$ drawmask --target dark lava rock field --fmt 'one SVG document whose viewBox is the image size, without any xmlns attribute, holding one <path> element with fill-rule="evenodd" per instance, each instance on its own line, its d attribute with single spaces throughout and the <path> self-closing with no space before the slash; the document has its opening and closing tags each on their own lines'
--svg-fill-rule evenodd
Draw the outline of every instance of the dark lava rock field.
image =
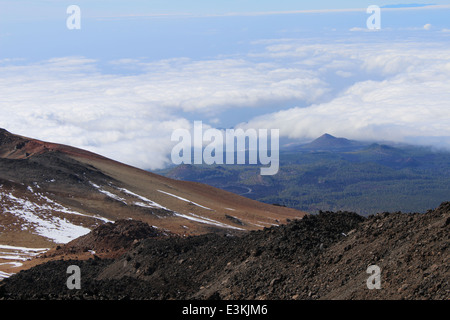
<svg viewBox="0 0 450 320">
<path fill-rule="evenodd" d="M 121 221 L 119 230 L 104 233 L 105 228 L 92 231 L 95 241 L 78 241 L 85 251 L 88 246 L 100 243 L 104 251 L 106 246 L 117 246 L 116 242 L 127 249 L 120 256 L 112 258 L 100 258 L 96 255 L 87 260 L 63 260 L 51 261 L 20 272 L 0 282 L 0 299 L 91 299 L 182 300 L 189 299 L 254 300 L 365 299 L 400 299 L 413 300 L 422 299 L 445 300 L 450 298 L 449 232 L 450 226 L 450 202 L 446 202 L 439 207 L 426 213 L 380 213 L 366 218 L 351 212 L 324 212 L 282 225 L 238 235 L 226 235 L 210 234 L 185 238 L 177 236 L 156 236 L 150 228 L 147 236 L 141 232 L 147 228 L 132 221 Z M 71 265 L 79 265 L 81 273 L 81 289 L 68 289 L 66 283 L 68 277 L 67 268 Z M 366 271 L 373 265 L 379 266 L 379 289 L 369 289 L 367 282 L 372 275 Z M 121 241 L 121 233 L 116 231 L 123 230 L 126 241 Z M 138 232 L 133 232 L 133 226 L 139 228 Z M 74 243 L 66 245 L 74 250 Z"/>
</svg>

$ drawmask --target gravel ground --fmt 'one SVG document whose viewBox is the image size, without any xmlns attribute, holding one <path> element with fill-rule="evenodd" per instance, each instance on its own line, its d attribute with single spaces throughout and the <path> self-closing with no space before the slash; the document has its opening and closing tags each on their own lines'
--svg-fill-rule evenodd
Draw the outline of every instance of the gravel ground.
<svg viewBox="0 0 450 320">
<path fill-rule="evenodd" d="M 95 256 L 88 260 L 51 261 L 21 272 L 0 282 L 0 299 L 135 299 L 139 300 L 194 299 L 250 300 L 257 299 L 283 300 L 332 299 L 403 299 L 414 300 L 423 299 L 446 300 L 450 298 L 450 288 L 448 282 L 450 278 L 449 252 L 450 202 L 446 202 L 439 207 L 424 214 L 380 213 L 366 218 L 350 212 L 324 212 L 293 221 L 286 225 L 249 232 L 242 236 L 210 234 L 192 237 L 161 236 L 151 229 L 131 221 L 121 221 L 117 228 L 94 230 L 86 240 L 70 243 L 59 250 L 87 250 L 96 243 L 101 245 L 102 250 L 126 248 L 122 255 L 108 259 Z M 66 285 L 67 269 L 71 265 L 78 265 L 81 271 L 81 289 L 69 290 Z M 368 289 L 367 280 L 371 275 L 366 271 L 370 265 L 378 265 L 380 289 Z"/>
</svg>

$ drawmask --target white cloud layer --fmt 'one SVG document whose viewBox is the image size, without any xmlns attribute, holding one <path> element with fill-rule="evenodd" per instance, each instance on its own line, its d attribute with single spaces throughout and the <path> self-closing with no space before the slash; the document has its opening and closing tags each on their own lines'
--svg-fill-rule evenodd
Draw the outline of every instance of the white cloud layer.
<svg viewBox="0 0 450 320">
<path fill-rule="evenodd" d="M 81 147 L 136 166 L 152 169 L 161 167 L 167 164 L 172 145 L 170 138 L 172 131 L 178 128 L 189 128 L 193 125 L 179 113 L 195 112 L 214 116 L 229 108 L 256 107 L 263 104 L 281 102 L 290 99 L 312 102 L 322 96 L 327 90 L 325 82 L 321 81 L 315 72 L 305 68 L 285 68 L 276 63 L 258 62 L 242 59 L 220 59 L 205 61 L 192 61 L 188 59 L 175 59 L 152 62 L 124 59 L 112 62 L 111 66 L 133 71 L 133 75 L 115 74 L 106 74 L 99 71 L 96 61 L 80 57 L 66 57 L 25 65 L 11 64 L 7 61 L 0 65 L 0 126 L 19 134 Z"/>
<path fill-rule="evenodd" d="M 335 73 L 345 78 L 354 74 L 366 74 L 368 78 L 357 81 L 325 103 L 315 104 L 305 108 L 293 108 L 261 116 L 240 126 L 245 127 L 280 128 L 280 135 L 292 138 L 315 138 L 325 132 L 339 136 L 356 139 L 381 140 L 428 143 L 439 140 L 440 146 L 450 147 L 450 64 L 450 47 L 440 44 L 407 43 L 403 44 L 388 44 L 344 45 L 338 48 L 319 46 L 323 51 L 331 54 L 321 68 L 338 68 L 341 60 L 343 68 Z M 303 57 L 304 46 L 292 46 L 278 55 L 296 55 Z"/>
<path fill-rule="evenodd" d="M 188 59 L 175 59 L 149 62 L 135 59 L 123 59 L 111 62 L 109 67 L 129 71 L 128 75 L 102 72 L 97 61 L 81 57 L 58 58 L 29 64 L 19 61 L 0 61 L 0 126 L 12 132 L 37 138 L 81 147 L 142 168 L 151 169 L 160 168 L 169 163 L 172 144 L 170 138 L 172 131 L 179 128 L 191 129 L 193 123 L 187 119 L 187 114 L 212 119 L 211 125 L 220 124 L 220 113 L 227 109 L 235 111 L 236 124 L 243 121 L 238 115 L 243 108 L 256 108 L 261 105 L 279 105 L 272 113 L 256 117 L 241 126 L 252 128 L 280 129 L 280 135 L 296 139 L 315 138 L 325 132 L 354 139 L 381 139 L 401 141 L 426 141 L 439 138 L 440 144 L 450 146 L 450 47 L 446 42 L 371 43 L 367 41 L 356 43 L 306 43 L 294 40 L 267 41 L 255 43 L 264 47 L 259 52 L 237 57 L 195 61 Z M 300 107 L 286 109 L 286 101 L 296 101 Z"/>
</svg>

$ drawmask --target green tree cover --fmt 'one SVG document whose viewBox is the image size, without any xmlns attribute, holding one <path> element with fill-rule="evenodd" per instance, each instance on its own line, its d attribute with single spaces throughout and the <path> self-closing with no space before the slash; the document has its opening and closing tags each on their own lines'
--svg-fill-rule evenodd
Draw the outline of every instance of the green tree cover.
<svg viewBox="0 0 450 320">
<path fill-rule="evenodd" d="M 275 176 L 259 176 L 259 165 L 184 165 L 157 172 L 176 179 L 201 182 L 236 193 L 260 201 L 294 208 L 313 213 L 329 210 L 334 211 L 345 210 L 352 211 L 365 215 L 387 211 L 422 212 L 435 207 L 444 201 L 450 200 L 450 152 L 434 151 L 428 148 L 405 146 L 392 146 L 372 144 L 361 147 L 356 147 L 351 150 L 330 149 L 321 151 L 302 148 L 280 152 L 280 170 Z"/>
</svg>

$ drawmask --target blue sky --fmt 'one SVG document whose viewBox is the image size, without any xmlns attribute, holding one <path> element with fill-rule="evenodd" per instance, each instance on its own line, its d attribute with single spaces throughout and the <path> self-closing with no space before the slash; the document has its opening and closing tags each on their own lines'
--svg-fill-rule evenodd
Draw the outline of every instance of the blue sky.
<svg viewBox="0 0 450 320">
<path fill-rule="evenodd" d="M 310 140 L 326 132 L 354 139 L 382 139 L 402 142 L 431 144 L 438 147 L 450 147 L 449 111 L 450 103 L 450 1 L 421 1 L 410 7 L 411 1 L 314 1 L 94 1 L 4 1 L 0 2 L 0 126 L 16 133 L 78 146 L 143 168 L 156 169 L 169 164 L 170 133 L 177 128 L 191 128 L 194 120 L 201 120 L 208 126 L 217 127 L 280 128 L 281 137 L 299 141 Z M 368 31 L 366 7 L 373 4 L 392 7 L 381 11 L 381 30 Z M 81 30 L 70 30 L 66 28 L 67 6 L 77 4 L 81 10 Z"/>
<path fill-rule="evenodd" d="M 364 9 L 374 1 L 280 1 L 207 1 L 153 1 L 81 0 L 76 3 L 82 10 L 82 29 L 75 32 L 67 30 L 65 23 L 67 17 L 66 8 L 74 2 L 57 0 L 35 1 L 19 1 L 5 0 L 0 3 L 0 58 L 23 58 L 29 60 L 38 60 L 64 56 L 84 56 L 101 60 L 124 58 L 145 57 L 149 59 L 163 59 L 179 57 L 204 58 L 227 54 L 237 54 L 250 49 L 249 44 L 260 39 L 296 37 L 329 39 L 338 39 L 337 32 L 347 32 L 352 28 L 364 28 L 368 16 Z M 438 29 L 447 29 L 449 8 L 444 9 L 429 9 L 415 8 L 411 11 L 407 8 L 391 11 L 384 9 L 382 19 L 383 29 L 388 30 L 394 28 L 396 32 L 391 32 L 388 37 L 404 37 L 405 33 L 400 31 L 410 31 L 428 24 Z M 421 1 L 422 5 L 432 4 L 437 8 L 450 5 L 449 1 Z M 382 1 L 379 6 L 401 6 L 411 1 Z"/>
</svg>

